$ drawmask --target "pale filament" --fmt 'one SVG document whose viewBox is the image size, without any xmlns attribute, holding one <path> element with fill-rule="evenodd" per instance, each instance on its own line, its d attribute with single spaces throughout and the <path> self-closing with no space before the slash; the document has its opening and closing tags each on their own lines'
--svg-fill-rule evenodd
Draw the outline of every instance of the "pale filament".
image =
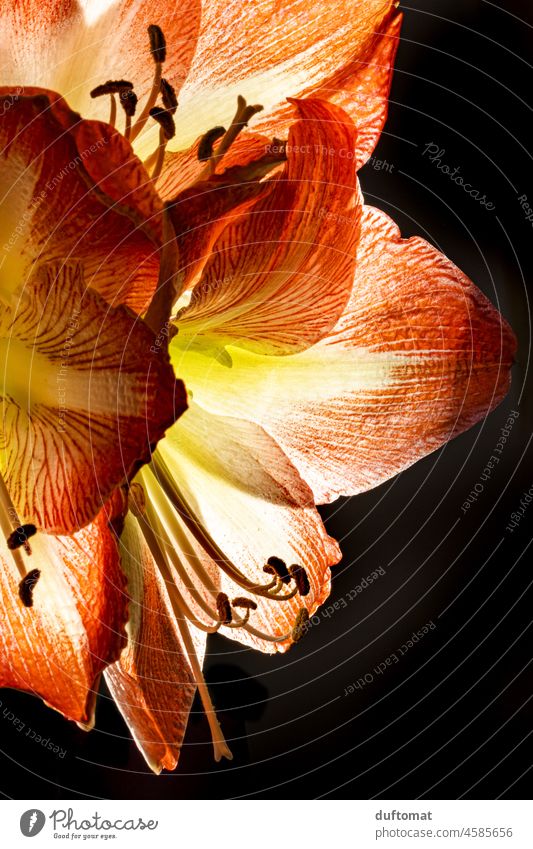
<svg viewBox="0 0 533 849">
<path fill-rule="evenodd" d="M 164 461 L 156 451 L 149 467 L 171 503 L 182 520 L 214 562 L 231 578 L 241 587 L 255 594 L 279 601 L 289 600 L 297 594 L 297 588 L 287 593 L 279 594 L 270 591 L 279 589 L 279 580 L 275 578 L 267 584 L 263 585 L 255 583 L 242 574 L 232 562 L 224 554 L 210 535 L 205 527 L 198 523 L 187 507 L 187 503 L 169 472 Z"/>
<path fill-rule="evenodd" d="M 150 472 L 145 471 L 142 473 L 143 485 L 146 489 L 148 497 L 146 501 L 146 518 L 157 536 L 159 545 L 163 544 L 163 550 L 168 560 L 170 560 L 183 584 L 199 606 L 217 624 L 210 629 L 215 632 L 220 627 L 241 628 L 269 642 L 282 642 L 290 638 L 290 633 L 275 637 L 249 625 L 250 609 L 247 609 L 244 615 L 237 614 L 232 606 L 233 621 L 229 623 L 222 623 L 217 615 L 194 586 L 177 553 L 178 549 L 186 558 L 189 565 L 202 583 L 215 599 L 218 594 L 218 590 L 196 554 L 192 550 L 190 544 L 180 526 L 179 520 L 174 514 L 172 507 L 164 495 L 157 497 L 153 485 L 149 479 Z M 208 630 L 208 626 L 201 624 L 202 630 Z M 192 620 L 193 614 L 187 617 Z"/>
</svg>

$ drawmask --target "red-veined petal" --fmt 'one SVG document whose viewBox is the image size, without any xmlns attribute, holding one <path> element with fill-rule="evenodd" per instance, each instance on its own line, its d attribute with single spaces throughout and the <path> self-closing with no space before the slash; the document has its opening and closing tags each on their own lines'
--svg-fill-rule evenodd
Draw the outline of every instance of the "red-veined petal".
<svg viewBox="0 0 533 849">
<path fill-rule="evenodd" d="M 129 513 L 121 539 L 122 564 L 128 578 L 128 586 L 131 598 L 128 628 L 128 644 L 119 661 L 107 669 L 105 675 L 108 686 L 138 746 L 152 770 L 157 773 L 162 769 L 173 770 L 176 766 L 196 688 L 194 677 L 173 616 L 164 585 L 138 527 L 137 520 Z M 197 653 L 202 662 L 206 637 L 195 629 L 191 629 Z"/>
<path fill-rule="evenodd" d="M 338 70 L 359 57 L 365 56 L 395 6 L 394 0 L 344 0 L 312 6 L 305 0 L 273 0 L 267 3 L 258 3 L 254 0 L 209 0 L 203 4 L 202 22 L 196 49 L 189 73 L 180 95 L 180 124 L 175 144 L 182 148 L 189 146 L 199 135 L 217 124 L 225 126 L 233 114 L 238 94 L 244 96 L 249 103 L 263 104 L 266 118 L 254 124 L 265 132 L 277 134 L 276 121 L 269 121 L 271 113 L 289 97 L 299 97 L 314 92 Z"/>
<path fill-rule="evenodd" d="M 227 349 L 232 361 L 231 380 L 223 364 L 190 351 L 184 356 L 178 353 L 179 335 L 175 341 L 174 361 L 197 402 L 215 413 L 246 417 L 261 424 L 272 435 L 312 488 L 318 503 L 370 489 L 395 475 L 484 417 L 502 400 L 508 389 L 515 342 L 511 329 L 487 299 L 455 265 L 421 238 L 401 239 L 398 229 L 383 212 L 366 207 L 364 217 L 352 295 L 341 319 L 329 336 L 310 349 L 292 357 L 261 356 L 233 348 Z"/>
<path fill-rule="evenodd" d="M 126 307 L 110 308 L 97 293 L 85 286 L 81 265 L 40 265 L 16 302 L 0 313 L 2 424 L 1 470 L 22 520 L 54 533 L 69 533 L 90 521 L 117 485 L 133 475 L 140 464 L 149 459 L 153 446 L 186 407 L 184 384 L 175 380 L 164 346 Z"/>
<path fill-rule="evenodd" d="M 13 97 L 3 88 L 0 99 L 4 113 L 0 130 L 0 233 L 3 246 L 1 292 L 5 295 L 23 285 L 34 264 L 42 261 L 74 259 L 83 263 L 87 283 L 113 304 L 124 303 L 139 313 L 147 307 L 156 285 L 159 265 L 158 249 L 161 237 L 160 202 L 143 167 L 121 135 L 107 125 L 91 121 L 81 121 L 55 93 L 31 89 L 27 95 Z"/>
<path fill-rule="evenodd" d="M 180 315 L 180 332 L 201 344 L 207 336 L 212 346 L 234 344 L 256 350 L 289 353 L 310 346 L 329 331 L 338 319 L 348 299 L 353 278 L 361 206 L 357 179 L 350 154 L 354 150 L 355 132 L 352 122 L 340 108 L 320 101 L 298 101 L 299 120 L 292 126 L 287 147 L 287 163 L 282 173 L 273 178 L 271 191 L 238 220 L 227 227 L 214 245 L 213 254 L 193 292 L 190 304 Z"/>
<path fill-rule="evenodd" d="M 330 567 L 339 561 L 340 553 L 336 542 L 328 536 L 313 503 L 312 493 L 293 465 L 262 427 L 236 418 L 212 415 L 193 403 L 186 414 L 170 430 L 156 452 L 156 460 L 175 482 L 197 522 L 204 527 L 228 559 L 254 584 L 266 584 L 271 577 L 262 570 L 270 556 L 277 556 L 288 564 L 299 564 L 306 569 L 310 583 L 310 592 L 304 599 L 297 595 L 289 601 L 277 601 L 251 595 L 221 569 L 215 560 L 205 566 L 218 588 L 231 598 L 249 595 L 259 606 L 251 615 L 250 624 L 272 636 L 280 637 L 291 632 L 299 609 L 305 606 L 311 615 L 329 594 Z M 222 628 L 222 633 L 242 643 L 269 652 L 286 649 L 291 643 L 290 637 L 280 643 L 270 642 L 244 630 Z M 163 493 L 150 470 L 144 469 L 142 474 L 153 510 L 164 518 L 167 507 Z M 194 553 L 189 561 L 188 570 L 193 576 Z M 198 609 L 193 601 L 191 607 L 198 614 Z M 182 593 L 188 598 L 187 586 Z M 197 614 L 211 625 L 204 615 Z"/>
<path fill-rule="evenodd" d="M 54 537 L 39 533 L 31 539 L 32 554 L 28 557 L 22 553 L 28 569 L 38 569 L 42 572 L 33 590 L 33 607 L 24 607 L 18 595 L 20 577 L 4 539 L 0 537 L 0 604 L 2 611 L 0 626 L 0 685 L 24 690 L 39 696 L 70 719 L 83 723 L 90 723 L 95 694 L 95 683 L 103 669 L 117 659 L 125 643 L 128 600 L 114 533 L 108 527 L 108 511 L 104 508 L 94 522 L 72 536 Z"/>
<path fill-rule="evenodd" d="M 357 130 L 357 137 L 354 155 L 354 165 L 357 170 L 363 166 L 371 154 L 379 138 L 387 117 L 389 92 L 391 87 L 395 58 L 398 47 L 402 17 L 395 8 L 374 34 L 364 51 L 356 54 L 317 87 L 305 91 L 305 95 L 325 99 L 342 107 L 355 123 Z M 284 104 L 262 120 L 260 115 L 255 127 L 265 132 L 274 131 L 278 136 L 288 132 L 291 121 L 290 109 Z"/>
<path fill-rule="evenodd" d="M 152 0 L 80 0 L 79 4 L 63 0 L 1 2 L 2 38 L 0 53 L 3 78 L 6 84 L 28 86 L 36 83 L 58 91 L 86 117 L 96 117 L 106 120 L 109 113 L 108 98 L 89 99 L 89 91 L 107 80 L 125 79 L 132 81 L 140 98 L 146 97 L 150 89 L 154 71 L 154 61 L 150 53 L 147 26 L 157 23 L 162 29 L 167 39 L 167 57 L 164 73 L 178 91 L 187 75 L 195 49 L 201 14 L 201 0 L 183 0 L 178 7 L 172 3 L 158 3 Z"/>
</svg>

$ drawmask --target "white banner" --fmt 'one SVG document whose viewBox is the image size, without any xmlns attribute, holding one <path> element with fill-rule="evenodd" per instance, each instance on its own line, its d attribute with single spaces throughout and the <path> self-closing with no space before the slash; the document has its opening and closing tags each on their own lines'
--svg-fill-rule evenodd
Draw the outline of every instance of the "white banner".
<svg viewBox="0 0 533 849">
<path fill-rule="evenodd" d="M 533 827 L 530 802 L 524 801 L 382 801 L 348 801 L 222 800 L 41 801 L 4 801 L 0 845 L 9 849 L 21 846 L 37 849 L 69 843 L 131 847 L 179 847 L 187 845 L 194 849 L 221 849 L 230 845 L 247 844 L 254 849 L 300 849 L 305 845 L 327 849 L 341 847 L 408 847 L 412 849 L 435 849 L 447 847 L 503 847 L 507 849 L 531 849 L 533 845 Z"/>
</svg>

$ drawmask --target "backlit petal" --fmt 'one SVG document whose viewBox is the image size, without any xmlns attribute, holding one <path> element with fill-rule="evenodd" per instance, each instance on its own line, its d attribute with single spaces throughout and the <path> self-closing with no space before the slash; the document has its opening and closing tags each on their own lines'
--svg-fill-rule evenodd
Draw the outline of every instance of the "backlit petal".
<svg viewBox="0 0 533 849">
<path fill-rule="evenodd" d="M 388 109 L 388 100 L 392 79 L 396 52 L 398 47 L 402 17 L 395 8 L 374 34 L 367 46 L 361 53 L 357 53 L 319 85 L 305 91 L 305 95 L 325 99 L 343 108 L 356 124 L 357 137 L 354 155 L 354 163 L 357 170 L 364 165 L 376 145 L 386 120 Z M 271 114 L 255 122 L 255 127 L 265 132 L 274 132 L 279 136 L 287 133 L 291 122 L 290 110 L 283 104 Z"/>
<path fill-rule="evenodd" d="M 0 60 L 4 84 L 28 86 L 37 84 L 60 92 L 84 116 L 106 120 L 109 113 L 108 97 L 90 100 L 89 91 L 109 79 L 126 79 L 132 81 L 140 98 L 146 97 L 151 85 L 154 69 L 154 62 L 149 50 L 148 25 L 158 24 L 165 34 L 168 46 L 165 74 L 178 91 L 186 77 L 195 48 L 201 13 L 201 0 L 184 0 L 177 6 L 173 3 L 158 3 L 153 0 L 80 0 L 79 4 L 65 0 L 24 0 L 14 3 L 9 0 L 3 0 L 1 5 L 2 39 L 0 49 Z"/>
<path fill-rule="evenodd" d="M 204 526 L 227 558 L 233 562 L 247 579 L 255 584 L 265 584 L 271 578 L 262 570 L 269 557 L 278 556 L 288 564 L 301 564 L 307 571 L 311 586 L 309 595 L 281 602 L 253 596 L 259 607 L 252 613 L 250 621 L 256 628 L 278 637 L 290 632 L 299 609 L 305 606 L 311 614 L 329 593 L 330 566 L 338 562 L 340 554 L 337 544 L 327 534 L 313 503 L 312 494 L 292 464 L 264 429 L 252 423 L 230 417 L 214 416 L 193 403 L 181 420 L 176 423 L 159 445 L 156 453 L 180 489 L 197 521 Z M 226 636 L 265 651 L 285 650 L 290 644 L 290 638 L 277 644 L 240 629 L 221 628 Z M 231 598 L 249 593 L 214 563 L 209 570 L 212 576 L 218 576 L 218 587 Z M 143 479 L 148 475 L 151 501 L 157 511 L 160 497 L 154 491 L 149 472 L 143 470 Z"/>
<path fill-rule="evenodd" d="M 231 348 L 227 350 L 232 360 L 231 379 L 223 378 L 228 369 L 218 361 L 190 353 L 179 359 L 179 370 L 198 403 L 216 413 L 246 417 L 258 422 L 273 436 L 312 488 L 318 503 L 370 489 L 393 476 L 486 416 L 505 397 L 516 342 L 507 324 L 479 290 L 449 260 L 421 238 L 402 240 L 396 225 L 382 212 L 366 207 L 357 259 L 357 271 L 350 302 L 333 332 L 311 349 L 291 357 L 261 356 Z"/>
<path fill-rule="evenodd" d="M 139 160 L 134 156 L 128 143 L 107 125 L 82 121 L 53 92 L 42 92 L 14 98 L 4 88 L 0 106 L 5 110 L 0 129 L 0 148 L 3 152 L 0 167 L 0 291 L 3 297 L 22 286 L 35 262 L 74 259 L 83 263 L 87 283 L 112 303 L 124 303 L 139 313 L 146 307 L 155 288 L 159 264 L 158 248 L 160 241 L 159 201 Z"/>
<path fill-rule="evenodd" d="M 128 587 L 131 598 L 128 628 L 128 644 L 119 661 L 107 669 L 105 675 L 110 690 L 138 746 L 152 770 L 157 773 L 162 769 L 173 770 L 176 766 L 196 688 L 193 674 L 176 625 L 164 586 L 148 549 L 139 531 L 137 520 L 129 513 L 121 539 L 122 565 L 128 577 Z M 201 663 L 205 645 L 205 636 L 191 628 Z"/>
<path fill-rule="evenodd" d="M 272 181 L 261 181 L 280 158 L 266 153 L 256 159 L 227 168 L 220 174 L 215 173 L 183 191 L 167 205 L 178 243 L 179 259 L 179 271 L 182 289 L 188 289 L 202 271 L 210 256 L 211 250 L 221 232 L 261 198 L 266 197 L 274 188 Z"/>
<path fill-rule="evenodd" d="M 33 592 L 33 607 L 23 607 L 18 595 L 18 584 L 20 577 L 4 539 L 0 537 L 0 604 L 2 611 L 0 626 L 0 686 L 14 687 L 39 696 L 70 719 L 83 723 L 91 721 L 95 682 L 106 665 L 115 661 L 126 642 L 127 598 L 114 535 L 108 527 L 108 515 L 104 509 L 94 522 L 71 537 L 54 537 L 38 533 L 31 541 L 32 555 L 22 554 L 29 570 L 37 567 L 42 572 Z"/>
<path fill-rule="evenodd" d="M 175 380 L 164 349 L 158 346 L 152 333 L 126 307 L 110 308 L 98 294 L 85 286 L 80 266 L 69 263 L 60 266 L 53 264 L 40 266 L 10 309 L 3 308 L 0 317 L 2 444 L 0 463 L 11 496 L 23 520 L 55 533 L 69 533 L 91 520 L 117 484 L 134 474 L 139 465 L 149 459 L 151 449 L 186 406 L 184 386 Z"/>
<path fill-rule="evenodd" d="M 259 3 L 255 0 L 209 0 L 203 4 L 201 28 L 195 53 L 187 79 L 180 96 L 180 124 L 175 143 L 176 148 L 187 147 L 206 130 L 218 124 L 225 125 L 233 113 L 238 95 L 244 96 L 248 102 L 263 104 L 266 118 L 253 124 L 269 134 L 276 123 L 269 120 L 270 113 L 288 97 L 298 97 L 315 91 L 339 69 L 360 56 L 365 56 L 395 5 L 394 0 L 343 0 L 333 3 L 310 4 L 307 0 L 271 0 Z"/>
<path fill-rule="evenodd" d="M 355 131 L 350 119 L 337 107 L 318 101 L 298 101 L 299 120 L 292 126 L 287 148 L 288 161 L 282 173 L 273 178 L 273 189 L 239 219 L 224 230 L 213 248 L 213 254 L 193 292 L 191 303 L 180 316 L 180 331 L 195 344 L 208 338 L 211 345 L 236 344 L 255 350 L 289 353 L 309 346 L 325 335 L 338 319 L 348 299 L 353 278 L 360 217 L 360 197 L 353 161 L 346 155 L 354 151 Z"/>
</svg>

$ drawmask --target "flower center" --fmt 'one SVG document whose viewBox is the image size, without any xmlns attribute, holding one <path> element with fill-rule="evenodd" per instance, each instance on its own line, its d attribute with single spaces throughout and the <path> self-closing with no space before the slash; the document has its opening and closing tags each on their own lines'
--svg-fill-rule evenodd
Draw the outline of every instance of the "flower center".
<svg viewBox="0 0 533 849">
<path fill-rule="evenodd" d="M 154 63 L 154 75 L 150 92 L 140 114 L 132 125 L 132 119 L 136 112 L 138 101 L 131 82 L 126 80 L 110 80 L 94 88 L 90 93 L 92 98 L 110 96 L 110 107 L 109 124 L 115 127 L 117 118 L 117 96 L 125 114 L 124 137 L 133 143 L 143 130 L 150 118 L 160 125 L 158 148 L 146 159 L 145 164 L 153 181 L 157 180 L 161 173 L 167 145 L 176 132 L 174 117 L 178 107 L 178 101 L 173 87 L 168 80 L 163 77 L 163 68 L 167 52 L 166 40 L 162 29 L 157 25 L 149 25 L 148 30 L 150 50 Z M 264 108 L 260 105 L 248 105 L 243 97 L 239 95 L 236 112 L 228 130 L 223 127 L 217 126 L 206 132 L 200 142 L 198 149 L 198 160 L 207 162 L 205 167 L 195 182 L 205 179 L 212 174 L 239 134 L 253 116 Z M 219 143 L 215 151 L 214 145 L 218 140 Z M 157 104 L 161 96 L 162 106 Z"/>
</svg>

